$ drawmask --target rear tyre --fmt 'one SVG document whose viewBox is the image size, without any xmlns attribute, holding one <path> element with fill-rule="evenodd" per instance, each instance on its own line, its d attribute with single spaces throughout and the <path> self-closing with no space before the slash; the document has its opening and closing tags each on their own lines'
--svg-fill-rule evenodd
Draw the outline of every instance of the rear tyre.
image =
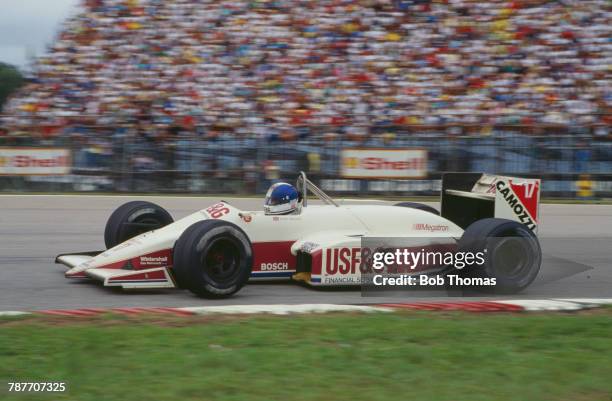
<svg viewBox="0 0 612 401">
<path fill-rule="evenodd" d="M 476 265 L 461 271 L 461 276 L 466 277 L 496 278 L 496 286 L 478 288 L 487 291 L 505 294 L 511 294 L 520 292 L 530 285 L 537 276 L 540 268 L 542 258 L 540 245 L 537 237 L 532 231 L 522 224 L 511 220 L 495 218 L 486 218 L 475 222 L 468 226 L 458 244 L 459 252 L 484 252 L 484 263 L 480 266 Z"/>
<path fill-rule="evenodd" d="M 104 238 L 107 250 L 123 242 L 140 234 L 163 227 L 173 222 L 172 216 L 162 207 L 150 202 L 142 201 L 133 201 L 122 205 L 113 212 L 109 218 L 105 227 Z"/>
<path fill-rule="evenodd" d="M 173 273 L 178 286 L 189 290 L 199 296 L 209 298 L 223 298 L 231 296 L 242 288 L 250 277 L 252 265 L 252 250 L 250 241 L 244 231 L 234 224 L 220 220 L 205 220 L 193 224 L 184 231 L 175 244 L 173 255 Z"/>
<path fill-rule="evenodd" d="M 394 205 L 395 206 L 411 208 L 425 211 L 429 212 L 433 214 L 438 215 L 440 214 L 438 210 L 437 210 L 433 207 L 421 203 L 411 202 L 401 202 Z"/>
</svg>

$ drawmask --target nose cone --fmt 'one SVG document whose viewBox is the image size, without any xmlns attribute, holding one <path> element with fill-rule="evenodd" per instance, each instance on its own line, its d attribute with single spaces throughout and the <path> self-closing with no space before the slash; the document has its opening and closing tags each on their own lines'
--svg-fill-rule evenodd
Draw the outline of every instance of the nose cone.
<svg viewBox="0 0 612 401">
<path fill-rule="evenodd" d="M 65 277 L 84 277 L 87 270 L 92 269 L 143 269 L 149 267 L 168 266 L 171 262 L 171 252 L 176 235 L 172 231 L 162 229 L 145 233 L 130 239 L 114 247 L 86 260 L 81 260 L 65 273 Z"/>
</svg>

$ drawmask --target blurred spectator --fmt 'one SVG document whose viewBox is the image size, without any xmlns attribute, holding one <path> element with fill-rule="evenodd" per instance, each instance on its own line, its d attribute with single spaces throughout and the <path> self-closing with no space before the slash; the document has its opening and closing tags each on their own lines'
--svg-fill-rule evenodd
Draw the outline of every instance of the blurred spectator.
<svg viewBox="0 0 612 401">
<path fill-rule="evenodd" d="M 312 174 L 316 175 L 320 173 L 321 171 L 321 157 L 320 153 L 316 152 L 309 152 L 307 155 L 308 164 L 308 168 L 307 170 L 309 174 Z"/>
<path fill-rule="evenodd" d="M 576 172 L 584 172 L 588 171 L 588 167 L 591 159 L 591 150 L 585 142 L 580 142 L 577 144 L 577 148 L 574 152 L 575 164 L 574 168 Z"/>
<path fill-rule="evenodd" d="M 588 174 L 582 174 L 576 182 L 576 188 L 577 196 L 582 199 L 592 199 L 594 194 L 593 191 L 593 182 Z"/>
<path fill-rule="evenodd" d="M 280 180 L 280 169 L 277 163 L 273 159 L 268 159 L 263 162 L 263 169 L 266 187 L 268 187 Z"/>
<path fill-rule="evenodd" d="M 6 104 L 4 122 L 13 134 L 36 125 L 55 127 L 70 118 L 90 116 L 96 124 L 136 123 L 151 127 L 147 135 L 155 137 L 172 125 L 220 127 L 207 135 L 265 136 L 272 140 L 290 140 L 305 135 L 311 125 L 330 125 L 357 140 L 368 135 L 369 127 L 387 124 L 409 125 L 458 123 L 463 124 L 609 124 L 611 103 L 612 13 L 608 0 L 496 0 L 413 1 L 390 0 L 258 0 L 86 0 L 83 11 L 66 21 L 48 56 L 37 60 L 34 79 Z M 52 128 L 42 137 L 58 132 Z"/>
<path fill-rule="evenodd" d="M 243 170 L 243 180 L 244 186 L 243 190 L 247 193 L 256 193 L 256 188 L 258 177 L 257 169 L 255 163 L 249 160 L 244 162 L 242 170 Z"/>
</svg>

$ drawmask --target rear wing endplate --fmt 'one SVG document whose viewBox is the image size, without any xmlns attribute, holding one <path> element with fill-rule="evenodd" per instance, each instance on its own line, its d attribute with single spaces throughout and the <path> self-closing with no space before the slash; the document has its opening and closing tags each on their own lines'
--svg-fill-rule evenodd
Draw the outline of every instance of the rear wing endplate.
<svg viewBox="0 0 612 401">
<path fill-rule="evenodd" d="M 536 233 L 539 222 L 539 212 L 541 179 L 511 177 L 478 173 L 444 173 L 442 179 L 441 206 L 441 215 L 463 228 L 480 219 L 493 217 L 513 220 L 523 224 Z"/>
</svg>

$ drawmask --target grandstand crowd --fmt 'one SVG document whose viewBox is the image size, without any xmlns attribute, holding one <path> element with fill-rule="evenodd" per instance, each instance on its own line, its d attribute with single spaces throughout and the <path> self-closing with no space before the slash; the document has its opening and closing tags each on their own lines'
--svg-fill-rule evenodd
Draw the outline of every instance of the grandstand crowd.
<svg viewBox="0 0 612 401">
<path fill-rule="evenodd" d="M 7 133 L 26 132 L 35 125 L 51 136 L 70 120 L 105 126 L 133 121 L 159 133 L 171 127 L 209 127 L 205 135 L 279 136 L 289 138 L 307 134 L 312 126 L 335 126 L 339 132 L 365 136 L 376 125 L 505 124 L 531 125 L 544 124 L 594 126 L 606 133 L 612 121 L 612 6 L 608 0 L 497 0 L 411 0 L 252 0 L 84 0 L 79 11 L 67 19 L 47 55 L 36 61 L 32 79 L 4 107 L 2 121 Z"/>
</svg>

